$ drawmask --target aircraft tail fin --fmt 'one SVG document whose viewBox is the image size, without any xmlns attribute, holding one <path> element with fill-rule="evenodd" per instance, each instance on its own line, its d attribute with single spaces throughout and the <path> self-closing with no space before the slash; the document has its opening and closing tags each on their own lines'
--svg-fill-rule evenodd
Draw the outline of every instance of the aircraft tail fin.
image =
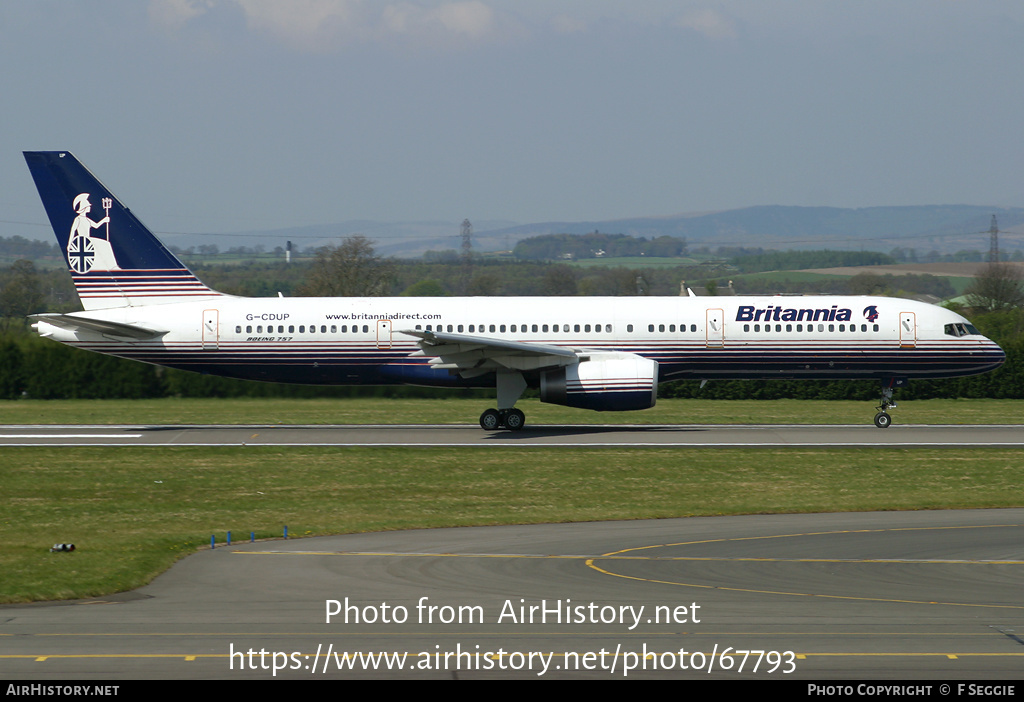
<svg viewBox="0 0 1024 702">
<path fill-rule="evenodd" d="M 26 160 L 85 310 L 167 303 L 221 296 L 204 284 L 175 257 L 137 217 L 127 208 L 82 164 L 69 152 L 24 152 Z"/>
</svg>

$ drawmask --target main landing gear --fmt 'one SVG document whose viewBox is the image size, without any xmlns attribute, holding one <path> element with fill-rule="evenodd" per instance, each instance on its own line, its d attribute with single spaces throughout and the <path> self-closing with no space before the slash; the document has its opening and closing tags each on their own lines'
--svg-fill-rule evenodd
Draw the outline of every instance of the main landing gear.
<svg viewBox="0 0 1024 702">
<path fill-rule="evenodd" d="M 883 382 L 882 389 L 882 395 L 879 406 L 877 407 L 878 411 L 874 418 L 874 423 L 876 427 L 881 429 L 888 428 L 891 424 L 892 420 L 887 410 L 896 407 L 897 403 L 892 398 L 894 385 L 902 385 L 906 384 L 906 380 L 901 381 L 896 379 L 887 382 Z"/>
<path fill-rule="evenodd" d="M 480 426 L 486 430 L 495 430 L 501 428 L 505 428 L 514 431 L 521 430 L 525 424 L 525 416 L 523 412 L 515 408 L 505 409 L 506 410 L 489 409 L 484 411 L 480 417 Z"/>
<path fill-rule="evenodd" d="M 480 426 L 485 430 L 490 431 L 503 428 L 513 431 L 520 431 L 525 426 L 525 416 L 523 412 L 513 407 L 528 385 L 520 371 L 498 371 L 496 378 L 497 400 L 500 409 L 486 409 L 480 417 Z"/>
</svg>

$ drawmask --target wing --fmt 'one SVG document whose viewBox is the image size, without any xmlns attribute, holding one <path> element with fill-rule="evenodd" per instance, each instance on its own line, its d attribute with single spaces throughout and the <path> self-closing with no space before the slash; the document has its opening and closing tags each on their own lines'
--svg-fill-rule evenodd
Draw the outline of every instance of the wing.
<svg viewBox="0 0 1024 702">
<path fill-rule="evenodd" d="M 29 315 L 31 319 L 73 332 L 83 330 L 100 333 L 105 335 L 138 340 L 151 339 L 166 334 L 166 330 L 155 330 L 133 324 L 122 323 L 76 316 L 69 314 L 37 314 Z"/>
<path fill-rule="evenodd" d="M 435 357 L 430 362 L 430 367 L 458 372 L 461 377 L 468 378 L 502 370 L 529 371 L 572 365 L 579 361 L 579 351 L 570 348 L 440 332 L 413 330 L 403 330 L 402 333 L 419 338 L 419 350 L 412 355 Z"/>
</svg>

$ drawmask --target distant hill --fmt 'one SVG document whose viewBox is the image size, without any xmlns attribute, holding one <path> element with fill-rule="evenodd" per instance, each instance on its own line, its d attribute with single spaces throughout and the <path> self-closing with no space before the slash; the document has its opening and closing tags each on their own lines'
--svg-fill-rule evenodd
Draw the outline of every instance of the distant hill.
<svg viewBox="0 0 1024 702">
<path fill-rule="evenodd" d="M 520 239 L 547 234 L 621 233 L 650 239 L 663 236 L 686 237 L 690 247 L 749 246 L 778 249 L 867 249 L 887 252 L 896 247 L 915 248 L 922 254 L 932 250 L 947 254 L 966 249 L 988 250 L 990 218 L 994 213 L 998 218 L 1001 250 L 1024 249 L 1024 209 L 966 205 L 939 205 L 859 208 L 761 206 L 716 212 L 600 221 L 517 223 L 501 221 L 474 221 L 474 249 L 480 252 L 510 251 Z M 161 234 L 168 244 L 183 247 L 216 244 L 222 252 L 237 246 L 263 246 L 268 252 L 290 240 L 300 249 L 333 243 L 358 233 L 374 240 L 377 252 L 385 256 L 418 257 L 428 250 L 460 250 L 461 218 L 457 221 L 393 222 L 350 220 L 333 224 L 221 234 Z"/>
<path fill-rule="evenodd" d="M 686 237 L 691 248 L 703 246 L 756 246 L 779 249 L 868 249 L 886 251 L 896 247 L 915 248 L 923 252 L 934 249 L 945 254 L 968 248 L 987 251 L 991 216 L 997 215 L 1002 250 L 1024 249 L 1024 208 L 999 208 L 963 205 L 883 207 L 851 209 L 818 207 L 761 206 L 697 215 L 666 217 L 651 217 L 595 222 L 555 222 L 522 225 L 486 232 L 488 236 L 518 239 L 552 233 L 586 234 L 596 231 L 654 238 L 662 236 Z"/>
</svg>

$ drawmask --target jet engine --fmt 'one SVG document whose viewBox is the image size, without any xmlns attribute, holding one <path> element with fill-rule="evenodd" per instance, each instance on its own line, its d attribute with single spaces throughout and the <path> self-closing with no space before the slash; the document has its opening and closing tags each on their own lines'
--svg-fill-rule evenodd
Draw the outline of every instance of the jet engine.
<svg viewBox="0 0 1024 702">
<path fill-rule="evenodd" d="M 654 406 L 656 402 L 658 367 L 657 362 L 634 354 L 593 354 L 582 357 L 579 363 L 543 373 L 540 380 L 540 398 L 542 402 L 599 411 L 621 411 L 646 409 Z"/>
</svg>

